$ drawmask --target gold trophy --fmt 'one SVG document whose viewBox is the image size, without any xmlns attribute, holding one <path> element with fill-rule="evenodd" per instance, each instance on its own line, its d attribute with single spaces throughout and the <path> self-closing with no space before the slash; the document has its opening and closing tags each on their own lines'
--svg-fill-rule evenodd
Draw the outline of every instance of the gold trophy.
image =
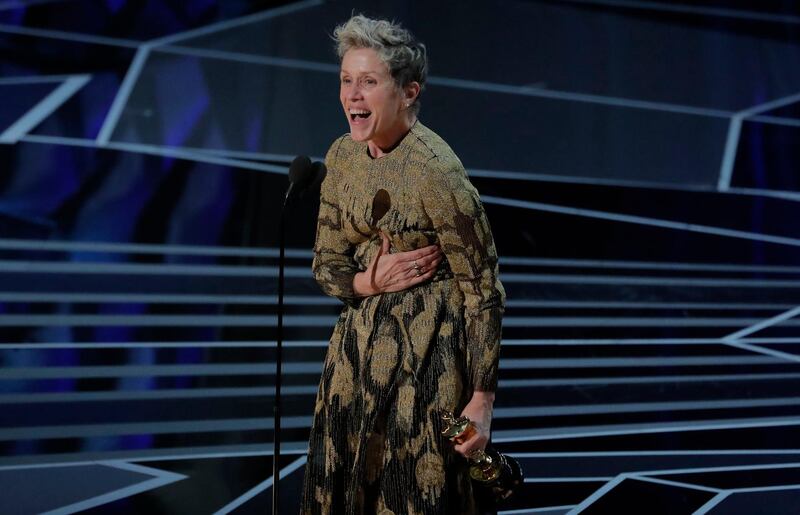
<svg viewBox="0 0 800 515">
<path fill-rule="evenodd" d="M 491 447 L 485 449 L 473 451 L 468 458 L 470 466 L 469 472 L 472 479 L 483 492 L 488 493 L 495 503 L 501 503 L 510 497 L 516 488 L 524 482 L 521 468 L 518 462 L 509 456 L 501 454 Z M 455 443 L 459 444 L 470 439 L 477 430 L 474 423 L 464 416 L 457 418 L 450 412 L 444 412 L 441 417 L 445 426 L 441 434 Z"/>
</svg>

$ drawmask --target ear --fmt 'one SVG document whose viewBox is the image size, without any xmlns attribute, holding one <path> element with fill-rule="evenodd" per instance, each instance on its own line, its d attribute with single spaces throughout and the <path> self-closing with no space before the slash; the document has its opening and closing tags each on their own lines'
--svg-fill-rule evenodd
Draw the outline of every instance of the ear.
<svg viewBox="0 0 800 515">
<path fill-rule="evenodd" d="M 403 87 L 404 101 L 405 104 L 410 104 L 414 103 L 420 92 L 421 88 L 419 82 L 413 81 Z"/>
</svg>

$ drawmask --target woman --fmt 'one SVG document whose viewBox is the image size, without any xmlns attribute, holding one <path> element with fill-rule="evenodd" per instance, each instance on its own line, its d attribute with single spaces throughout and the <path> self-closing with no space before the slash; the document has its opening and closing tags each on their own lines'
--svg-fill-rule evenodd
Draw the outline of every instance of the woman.
<svg viewBox="0 0 800 515">
<path fill-rule="evenodd" d="M 310 439 L 302 508 L 303 513 L 392 513 L 458 514 L 476 512 L 465 456 L 487 444 L 496 384 L 501 321 L 505 294 L 498 277 L 497 258 L 490 228 L 476 190 L 468 181 L 462 164 L 444 141 L 416 119 L 427 72 L 426 49 L 399 25 L 358 15 L 337 28 L 334 33 L 341 62 L 340 99 L 351 130 L 333 143 L 325 159 L 329 171 L 322 188 L 313 264 L 314 276 L 326 294 L 341 298 L 346 304 L 334 329 L 321 378 Z M 441 436 L 441 415 L 444 410 L 465 415 L 479 427 L 472 438 L 455 447 Z"/>
</svg>

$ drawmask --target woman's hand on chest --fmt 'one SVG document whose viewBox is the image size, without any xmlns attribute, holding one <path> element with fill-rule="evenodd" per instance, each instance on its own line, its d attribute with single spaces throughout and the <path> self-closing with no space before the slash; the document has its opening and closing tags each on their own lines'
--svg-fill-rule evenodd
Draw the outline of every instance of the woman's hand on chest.
<svg viewBox="0 0 800 515">
<path fill-rule="evenodd" d="M 384 233 L 380 232 L 382 240 L 381 249 L 370 262 L 366 270 L 355 275 L 353 281 L 353 291 L 360 296 L 369 296 L 384 293 L 401 291 L 417 285 L 432 277 L 442 259 L 442 253 L 438 245 L 431 245 L 410 251 L 389 254 L 390 244 L 389 239 Z"/>
</svg>

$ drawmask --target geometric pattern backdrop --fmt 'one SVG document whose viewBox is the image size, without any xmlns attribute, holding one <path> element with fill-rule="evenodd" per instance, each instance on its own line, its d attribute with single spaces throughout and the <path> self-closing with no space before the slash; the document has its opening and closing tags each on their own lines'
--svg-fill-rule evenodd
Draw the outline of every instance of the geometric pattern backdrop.
<svg viewBox="0 0 800 515">
<path fill-rule="evenodd" d="M 493 445 L 521 461 L 526 484 L 502 513 L 797 513 L 800 509 L 800 395 L 800 66 L 800 13 L 792 2 L 649 2 L 606 0 L 513 0 L 459 4 L 416 1 L 341 2 L 0 0 L 0 505 L 2 513 L 262 513 L 270 510 L 275 366 L 278 216 L 290 160 L 299 153 L 319 157 L 346 128 L 338 103 L 337 66 L 329 33 L 353 11 L 400 20 L 427 44 L 432 65 L 420 118 L 445 138 L 460 156 L 487 209 L 499 251 L 501 276 L 508 294 L 493 432 Z M 289 220 L 280 478 L 286 512 L 298 507 L 311 413 L 327 342 L 341 305 L 320 292 L 309 272 L 317 203 L 312 193 L 299 203 Z"/>
</svg>

